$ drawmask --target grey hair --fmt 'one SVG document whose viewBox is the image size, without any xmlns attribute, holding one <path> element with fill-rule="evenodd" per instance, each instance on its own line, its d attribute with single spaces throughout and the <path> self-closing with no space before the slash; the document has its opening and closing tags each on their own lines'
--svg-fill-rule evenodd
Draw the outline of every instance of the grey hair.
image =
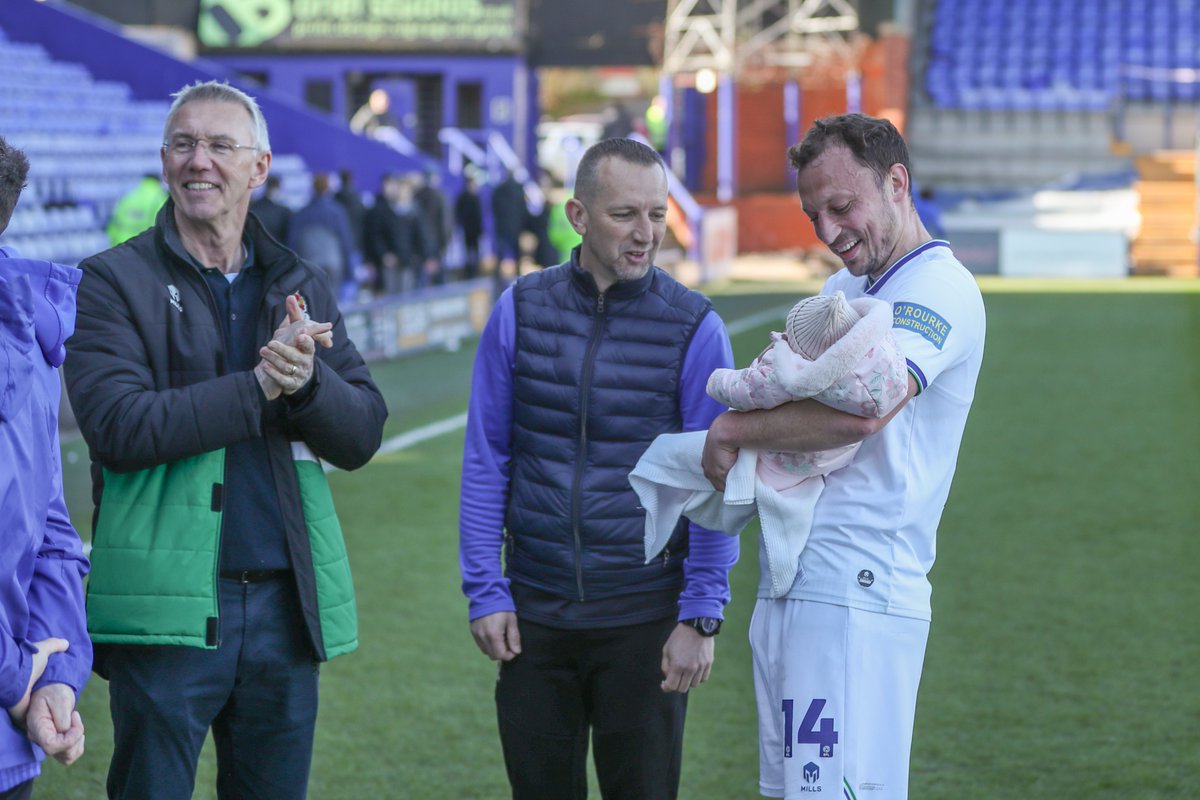
<svg viewBox="0 0 1200 800">
<path fill-rule="evenodd" d="M 199 81 L 184 87 L 172 95 L 173 101 L 167 115 L 164 127 L 164 141 L 168 136 L 171 124 L 178 110 L 189 101 L 212 101 L 236 103 L 242 106 L 250 114 L 254 130 L 254 140 L 253 145 L 261 151 L 271 151 L 266 121 L 255 99 L 239 89 L 226 82 L 211 80 L 206 82 Z"/>
</svg>

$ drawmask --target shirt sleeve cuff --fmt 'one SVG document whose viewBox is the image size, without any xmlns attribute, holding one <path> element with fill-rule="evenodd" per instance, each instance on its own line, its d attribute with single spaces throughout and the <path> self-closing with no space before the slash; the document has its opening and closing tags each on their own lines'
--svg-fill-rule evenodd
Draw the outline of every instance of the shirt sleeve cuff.
<svg viewBox="0 0 1200 800">
<path fill-rule="evenodd" d="M 290 395 L 283 395 L 284 399 L 289 411 L 294 411 L 302 409 L 312 397 L 316 390 L 319 380 L 320 368 L 315 364 L 319 363 L 314 360 L 314 369 L 311 379 L 295 392 Z"/>
<path fill-rule="evenodd" d="M 910 359 L 906 359 L 906 364 L 909 372 L 913 377 L 917 384 L 917 394 L 919 394 L 927 388 L 928 382 L 923 372 L 917 364 Z"/>
<path fill-rule="evenodd" d="M 511 597 L 503 600 L 496 600 L 486 603 L 479 604 L 471 603 L 469 610 L 469 620 L 473 621 L 482 617 L 497 613 L 517 611 Z"/>
<path fill-rule="evenodd" d="M 723 605 L 718 601 L 691 600 L 681 602 L 677 620 L 693 619 L 699 617 L 705 617 L 723 620 Z"/>
</svg>

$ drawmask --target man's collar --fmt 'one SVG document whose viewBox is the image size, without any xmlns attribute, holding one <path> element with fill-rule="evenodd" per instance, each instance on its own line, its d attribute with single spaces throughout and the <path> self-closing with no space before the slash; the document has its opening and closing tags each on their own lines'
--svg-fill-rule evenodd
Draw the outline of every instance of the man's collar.
<svg viewBox="0 0 1200 800">
<path fill-rule="evenodd" d="M 163 232 L 164 242 L 176 255 L 202 273 L 210 267 L 201 263 L 184 245 L 175 218 L 173 201 L 169 197 L 159 212 L 158 224 Z M 245 250 L 245 257 L 239 270 L 251 269 L 255 263 L 255 253 L 254 242 L 247 225 L 243 225 L 241 243 Z"/>
<path fill-rule="evenodd" d="M 634 297 L 646 291 L 654 280 L 654 275 L 657 267 L 652 266 L 645 275 L 635 280 L 619 280 L 610 285 L 605 293 L 609 299 Z M 583 268 L 580 262 L 581 245 L 576 245 L 572 250 L 568 267 L 576 284 L 595 296 L 599 296 L 600 292 L 594 277 L 587 269 Z"/>
</svg>

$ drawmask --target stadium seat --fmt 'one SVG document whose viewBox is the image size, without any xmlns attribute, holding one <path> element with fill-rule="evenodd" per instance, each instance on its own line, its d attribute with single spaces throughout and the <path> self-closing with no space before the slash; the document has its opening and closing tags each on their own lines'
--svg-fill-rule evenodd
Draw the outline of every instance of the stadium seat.
<svg viewBox="0 0 1200 800">
<path fill-rule="evenodd" d="M 941 0 L 935 4 L 924 84 L 930 99 L 937 106 L 971 110 L 1049 108 L 1094 110 L 1107 107 L 1119 91 L 1134 100 L 1162 103 L 1195 101 L 1198 91 L 1188 82 L 1138 79 L 1118 80 L 1118 70 L 1124 65 L 1139 65 L 1165 71 L 1200 68 L 1200 4 L 1175 0 L 1012 0 L 1002 3 L 989 0 Z"/>
<path fill-rule="evenodd" d="M 30 178 L 9 228 L 0 237 L 0 244 L 14 244 L 25 257 L 47 259 L 72 264 L 109 246 L 103 227 L 115 202 L 145 174 L 160 172 L 159 147 L 169 102 L 137 100 L 128 84 L 95 78 L 80 64 L 54 61 L 40 44 L 13 41 L 0 29 L 0 83 L 6 88 L 0 95 L 0 130 L 8 141 L 26 152 L 31 162 Z M 311 187 L 310 172 L 300 157 L 282 153 L 274 155 L 272 172 L 282 173 L 289 191 L 284 200 L 297 208 L 308 200 Z"/>
</svg>

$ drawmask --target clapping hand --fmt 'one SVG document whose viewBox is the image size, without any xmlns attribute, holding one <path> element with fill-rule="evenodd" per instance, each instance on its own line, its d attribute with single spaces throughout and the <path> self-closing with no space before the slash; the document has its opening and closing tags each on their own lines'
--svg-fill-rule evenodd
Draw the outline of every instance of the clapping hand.
<svg viewBox="0 0 1200 800">
<path fill-rule="evenodd" d="M 273 400 L 281 394 L 290 395 L 299 390 L 311 379 L 314 367 L 314 358 L 317 344 L 330 349 L 333 344 L 332 323 L 326 322 L 319 323 L 307 319 L 296 296 L 292 295 L 286 299 L 287 315 L 274 333 L 272 340 L 259 350 L 261 360 L 254 371 L 267 398 Z"/>
</svg>

